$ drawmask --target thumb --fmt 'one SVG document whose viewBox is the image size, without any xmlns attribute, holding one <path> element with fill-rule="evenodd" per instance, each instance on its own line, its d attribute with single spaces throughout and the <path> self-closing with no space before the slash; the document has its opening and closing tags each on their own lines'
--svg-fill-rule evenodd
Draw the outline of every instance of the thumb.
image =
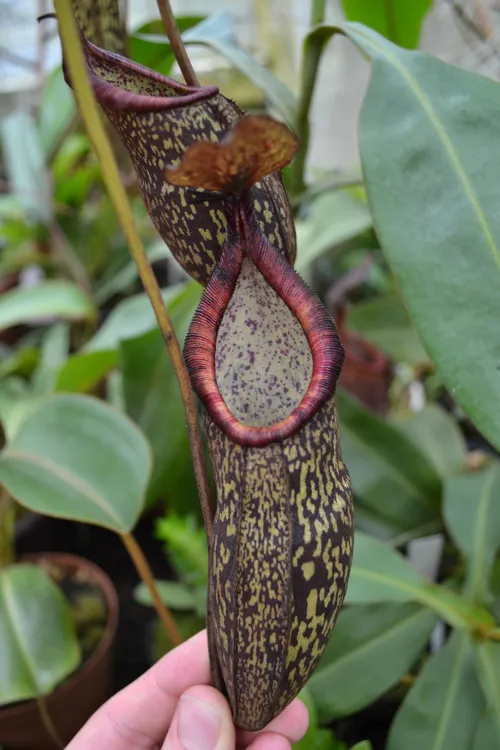
<svg viewBox="0 0 500 750">
<path fill-rule="evenodd" d="M 229 705 L 222 695 L 214 688 L 206 686 L 195 686 L 185 691 L 180 698 L 162 750 L 235 750 L 235 730 Z"/>
</svg>

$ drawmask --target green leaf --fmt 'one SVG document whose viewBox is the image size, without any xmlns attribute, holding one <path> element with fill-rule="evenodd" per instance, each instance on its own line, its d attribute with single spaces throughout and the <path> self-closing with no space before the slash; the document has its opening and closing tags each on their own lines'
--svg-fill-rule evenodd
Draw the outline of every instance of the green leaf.
<svg viewBox="0 0 500 750">
<path fill-rule="evenodd" d="M 55 390 L 61 392 L 85 392 L 90 390 L 116 365 L 117 357 L 115 351 L 91 351 L 76 354 L 69 358 L 59 372 L 55 386 Z"/>
<path fill-rule="evenodd" d="M 308 688 L 304 688 L 299 695 L 300 700 L 305 704 L 309 714 L 309 724 L 308 729 L 301 741 L 292 745 L 293 750 L 347 750 L 344 744 L 337 741 L 332 731 L 320 728 L 318 722 L 318 717 L 314 701 Z"/>
<path fill-rule="evenodd" d="M 337 397 L 341 428 L 342 452 L 351 474 L 355 495 L 361 499 L 363 506 L 372 512 L 382 520 L 390 523 L 396 533 L 418 527 L 437 517 L 441 488 L 441 479 L 431 461 L 394 426 L 376 416 L 343 391 L 338 391 Z"/>
<path fill-rule="evenodd" d="M 204 528 L 197 527 L 196 520 L 192 515 L 179 516 L 170 512 L 166 517 L 159 519 L 156 525 L 156 536 L 165 543 L 165 551 L 171 563 L 182 580 L 191 586 L 200 587 L 206 586 L 208 581 L 208 566 L 207 541 Z"/>
<path fill-rule="evenodd" d="M 400 298 L 396 292 L 391 292 L 370 300 L 354 305 L 349 309 L 346 321 L 347 328 L 361 336 L 375 346 L 379 348 L 395 362 L 406 362 L 413 365 L 429 361 L 427 355 L 423 348 L 413 325 Z"/>
<path fill-rule="evenodd" d="M 358 743 L 349 750 L 373 750 L 371 742 L 367 741 L 361 741 L 363 742 Z"/>
<path fill-rule="evenodd" d="M 114 272 L 107 278 L 97 285 L 94 294 L 94 299 L 100 307 L 114 295 L 126 291 L 138 278 L 138 271 L 136 263 L 131 259 L 120 269 Z M 163 241 L 159 240 L 146 249 L 146 253 L 150 264 L 163 259 L 172 258 L 172 254 Z"/>
<path fill-rule="evenodd" d="M 242 73 L 260 90 L 264 93 L 269 102 L 280 114 L 289 125 L 293 126 L 297 104 L 294 94 L 272 73 L 236 45 L 232 33 L 231 14 L 227 11 L 221 11 L 185 33 L 182 38 L 186 44 L 200 44 L 208 47 L 225 58 L 237 69 Z"/>
<path fill-rule="evenodd" d="M 432 0 L 384 0 L 342 0 L 342 4 L 347 20 L 359 22 L 370 27 L 392 41 L 404 47 L 411 48 L 417 48 L 419 39 L 421 27 L 424 17 L 431 7 Z"/>
<path fill-rule="evenodd" d="M 45 79 L 39 110 L 38 128 L 41 144 L 46 158 L 50 157 L 62 139 L 71 123 L 76 117 L 77 110 L 75 100 L 71 90 L 64 80 L 61 66 L 59 66 Z"/>
<path fill-rule="evenodd" d="M 447 412 L 435 404 L 429 404 L 423 409 L 410 417 L 396 419 L 393 423 L 397 429 L 403 433 L 428 459 L 432 463 L 442 479 L 445 480 L 464 469 L 467 453 L 466 443 L 455 419 Z"/>
<path fill-rule="evenodd" d="M 197 601 L 193 592 L 184 584 L 176 581 L 160 580 L 156 580 L 155 583 L 162 602 L 172 609 L 179 611 L 188 611 L 195 610 L 197 606 Z M 134 590 L 134 597 L 136 601 L 145 606 L 154 606 L 152 598 L 148 588 L 142 581 Z"/>
<path fill-rule="evenodd" d="M 388 690 L 406 673 L 410 670 L 423 651 L 438 619 L 435 613 L 417 604 L 408 604 L 348 607 L 342 610 L 323 657 L 308 683 L 308 687 L 313 697 L 322 723 L 328 723 L 336 718 L 357 712 L 371 703 Z"/>
<path fill-rule="evenodd" d="M 0 129 L 0 134 L 5 167 L 8 179 L 11 184 L 12 192 L 17 196 L 27 214 L 32 220 L 47 224 L 52 220 L 53 215 L 51 186 L 44 161 L 43 149 L 34 119 L 28 112 L 17 111 L 3 118 Z"/>
<path fill-rule="evenodd" d="M 84 351 L 110 351 L 118 349 L 121 341 L 133 339 L 152 330 L 156 330 L 158 326 L 151 304 L 146 294 L 139 294 L 125 300 L 116 306 L 94 337 L 85 346 Z M 179 284 L 162 291 L 162 295 L 168 309 L 178 300 L 190 296 L 198 301 L 202 291 L 199 285 L 194 282 L 189 282 L 185 284 Z"/>
<path fill-rule="evenodd" d="M 0 640 L 2 655 L 0 662 L 0 705 L 47 695 L 61 682 L 78 667 L 80 660 L 80 649 L 75 633 L 70 610 L 60 590 L 42 569 L 26 564 L 17 564 L 0 570 Z"/>
<path fill-rule="evenodd" d="M 129 50 L 131 59 L 166 76 L 170 75 L 172 69 L 175 63 L 175 57 L 165 36 L 163 22 L 158 19 L 139 26 L 129 37 Z M 176 16 L 176 24 L 182 33 L 202 22 L 205 16 Z M 152 35 L 154 40 L 150 40 Z"/>
<path fill-rule="evenodd" d="M 467 574 L 465 593 L 478 602 L 490 602 L 492 598 L 489 582 L 495 557 L 500 545 L 500 465 L 496 462 L 483 471 L 456 477 L 449 480 L 445 486 L 444 517 L 449 530 L 455 542 L 467 560 Z"/>
<path fill-rule="evenodd" d="M 131 421 L 101 401 L 87 396 L 59 394 L 47 400 L 24 420 L 8 446 L 0 455 L 0 480 L 11 494 L 24 506 L 39 513 L 102 525 L 118 532 L 128 532 L 133 528 L 141 512 L 151 467 L 149 447 L 144 437 Z"/>
<path fill-rule="evenodd" d="M 500 134 L 497 124 L 500 96 L 499 83 L 421 54 L 399 49 L 365 27 L 346 23 L 341 29 L 374 61 L 370 86 L 363 105 L 359 129 L 359 141 L 368 198 L 381 245 L 423 343 L 449 391 L 487 439 L 500 449 L 500 339 L 497 334 L 497 322 L 500 318 L 500 296 L 497 291 L 500 268 L 500 216 L 495 198 L 500 166 Z"/>
<path fill-rule="evenodd" d="M 346 596 L 346 604 L 361 604 L 391 602 L 402 602 L 416 600 L 419 589 L 423 588 L 425 584 L 423 577 L 397 552 L 378 540 L 361 532 L 356 532 L 354 546 L 354 555 L 353 564 Z"/>
<path fill-rule="evenodd" d="M 476 733 L 472 750 L 484 750 L 487 748 L 494 748 L 498 743 L 496 724 L 494 713 L 491 711 L 487 711 L 482 717 L 479 723 L 478 729 Z"/>
<path fill-rule="evenodd" d="M 68 281 L 51 280 L 43 282 L 33 288 L 25 289 L 17 288 L 2 294 L 0 300 L 0 330 L 24 323 L 44 323 L 48 318 L 57 317 L 75 321 L 94 318 L 95 311 L 90 300 L 79 287 Z"/>
<path fill-rule="evenodd" d="M 474 670 L 470 645 L 466 636 L 457 633 L 452 636 L 444 647 L 428 661 L 408 694 L 393 723 L 389 737 L 388 750 L 469 750 L 484 707 L 484 702 Z"/>
<path fill-rule="evenodd" d="M 195 507 L 199 507 L 185 422 L 185 415 L 174 371 L 160 332 L 155 325 L 154 330 L 139 337 L 122 342 L 119 357 L 127 412 L 146 434 L 152 447 L 154 462 L 154 467 L 148 494 L 148 504 L 162 496 L 168 498 L 169 507 L 180 511 Z M 176 333 L 182 345 L 194 312 L 199 300 L 200 292 L 198 284 L 186 284 L 168 306 Z"/>
<path fill-rule="evenodd" d="M 42 395 L 53 394 L 57 373 L 67 359 L 70 346 L 70 333 L 68 323 L 60 322 L 48 329 L 43 338 L 41 349 L 41 354 L 39 364 L 32 381 L 34 391 Z"/>
<path fill-rule="evenodd" d="M 307 218 L 296 221 L 297 239 L 297 257 L 296 268 L 299 273 L 304 274 L 312 262 L 327 252 L 358 236 L 372 227 L 372 219 L 367 206 L 350 196 L 347 192 L 341 191 L 326 192 L 315 199 L 311 204 Z"/>
<path fill-rule="evenodd" d="M 0 382 L 0 419 L 8 442 L 12 441 L 14 437 L 24 420 L 44 402 L 44 395 L 35 392 L 25 380 L 16 377 L 12 377 Z"/>
<path fill-rule="evenodd" d="M 495 736 L 495 744 L 490 747 L 500 746 L 500 643 L 484 642 L 475 647 L 475 657 L 478 675 L 482 689 L 488 704 L 488 708 L 492 711 L 493 719 L 488 722 L 488 730 L 491 722 L 494 722 Z"/>
<path fill-rule="evenodd" d="M 346 604 L 358 604 L 417 601 L 435 611 L 447 622 L 454 627 L 480 633 L 484 635 L 493 629 L 495 624 L 489 612 L 444 586 L 430 584 L 397 552 L 382 542 L 357 530 L 355 537 L 353 565 L 346 597 Z"/>
</svg>

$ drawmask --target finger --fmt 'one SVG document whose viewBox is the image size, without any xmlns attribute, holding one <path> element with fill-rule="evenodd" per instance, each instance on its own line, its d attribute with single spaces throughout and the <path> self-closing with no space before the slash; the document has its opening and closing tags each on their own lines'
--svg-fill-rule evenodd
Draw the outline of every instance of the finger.
<svg viewBox="0 0 500 750">
<path fill-rule="evenodd" d="M 274 734 L 265 732 L 257 737 L 257 738 L 252 744 L 248 746 L 248 750 L 291 750 L 291 745 L 289 741 L 281 735 Z"/>
<path fill-rule="evenodd" d="M 191 686 L 210 683 L 210 674 L 206 632 L 203 631 L 170 652 L 142 676 L 111 699 L 99 709 L 70 743 L 65 750 L 94 750 L 101 747 L 107 750 L 131 750 L 148 749 L 159 746 L 163 742 L 172 719 L 179 696 Z"/>
<path fill-rule="evenodd" d="M 298 742 L 305 734 L 307 730 L 309 722 L 309 717 L 307 709 L 301 700 L 296 699 L 277 717 L 265 727 L 264 733 L 271 733 L 275 735 L 280 735 L 292 744 Z M 263 732 L 251 732 L 239 730 L 238 735 L 238 741 L 245 747 L 249 746 L 253 748 L 252 741 L 254 742 Z"/>
<path fill-rule="evenodd" d="M 228 703 L 216 689 L 206 686 L 197 686 L 189 689 L 182 695 L 178 703 L 176 711 L 162 750 L 235 750 L 235 731 L 230 709 Z"/>
</svg>

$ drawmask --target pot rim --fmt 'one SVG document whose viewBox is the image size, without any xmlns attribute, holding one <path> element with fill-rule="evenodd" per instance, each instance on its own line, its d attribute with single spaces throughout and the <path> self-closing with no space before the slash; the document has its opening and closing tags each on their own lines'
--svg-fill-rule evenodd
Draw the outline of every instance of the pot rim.
<svg viewBox="0 0 500 750">
<path fill-rule="evenodd" d="M 110 649 L 114 640 L 118 624 L 119 612 L 119 603 L 117 591 L 113 583 L 109 577 L 99 566 L 87 559 L 70 553 L 52 551 L 46 552 L 31 553 L 20 557 L 18 562 L 32 562 L 37 564 L 45 560 L 59 564 L 66 569 L 85 569 L 90 571 L 93 581 L 103 592 L 107 603 L 108 615 L 103 634 L 97 646 L 87 660 L 81 665 L 49 694 L 45 696 L 45 701 L 48 707 L 66 692 L 70 692 L 78 682 L 83 681 Z M 0 706 L 0 718 L 5 717 L 11 719 L 22 714 L 37 704 L 33 698 L 12 707 L 8 705 Z"/>
</svg>

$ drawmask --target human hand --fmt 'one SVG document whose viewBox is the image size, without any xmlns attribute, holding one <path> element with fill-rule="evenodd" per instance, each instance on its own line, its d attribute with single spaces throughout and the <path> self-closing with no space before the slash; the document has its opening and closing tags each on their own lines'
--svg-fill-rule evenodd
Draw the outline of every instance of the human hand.
<svg viewBox="0 0 500 750">
<path fill-rule="evenodd" d="M 234 750 L 241 747 L 250 750 L 290 750 L 291 743 L 299 741 L 306 732 L 308 721 L 307 709 L 299 700 L 295 700 L 284 712 L 258 734 L 235 729 L 228 703 L 217 690 L 209 686 L 210 674 L 206 631 L 203 631 L 170 652 L 143 675 L 112 698 L 95 713 L 70 743 L 65 750 L 184 750 Z"/>
</svg>

